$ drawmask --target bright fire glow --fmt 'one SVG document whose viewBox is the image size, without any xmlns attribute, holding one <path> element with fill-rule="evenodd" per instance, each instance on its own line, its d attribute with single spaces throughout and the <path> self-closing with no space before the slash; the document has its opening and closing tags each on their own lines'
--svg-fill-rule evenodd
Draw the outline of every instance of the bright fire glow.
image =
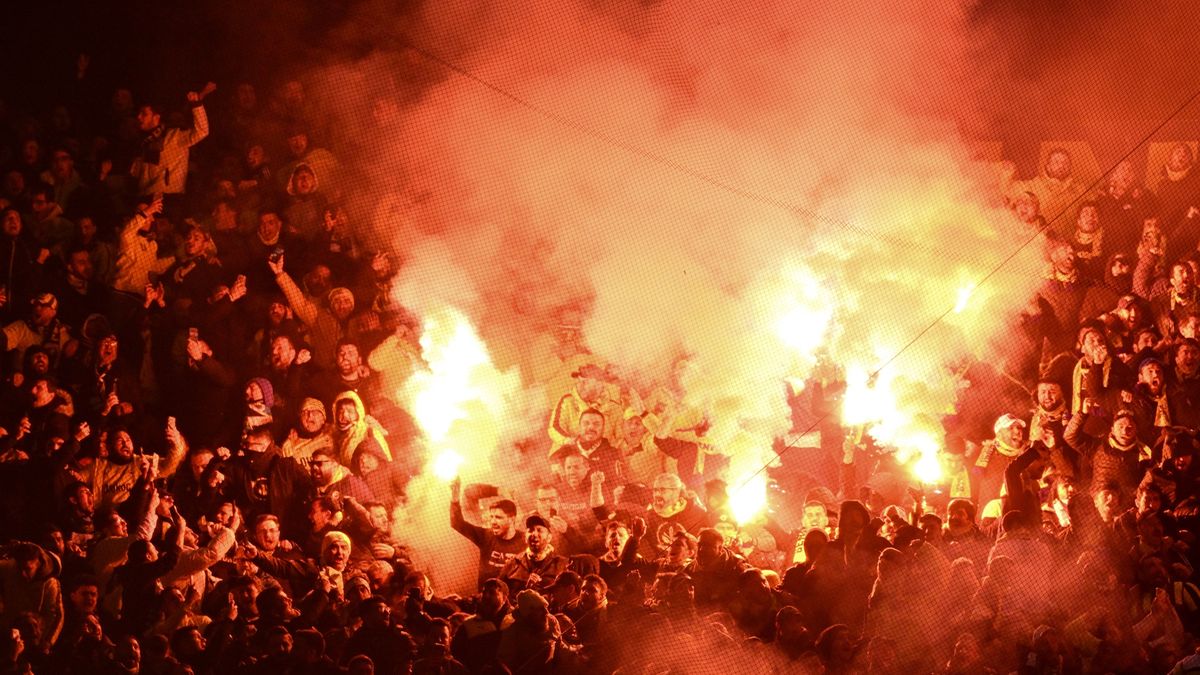
<svg viewBox="0 0 1200 675">
<path fill-rule="evenodd" d="M 900 464 L 906 464 L 916 479 L 923 483 L 936 483 L 943 477 L 939 455 L 940 445 L 935 430 L 930 428 L 928 421 L 909 412 L 898 402 L 897 383 L 886 369 L 872 380 L 864 368 L 853 368 L 847 374 L 847 389 L 843 399 L 843 423 L 849 427 L 862 426 L 879 445 L 895 447 Z"/>
<path fill-rule="evenodd" d="M 954 309 L 955 314 L 961 313 L 969 306 L 972 295 L 975 290 L 975 286 L 972 284 L 963 286 L 958 289 L 957 300 Z"/>
<path fill-rule="evenodd" d="M 802 356 L 808 358 L 822 345 L 833 313 L 831 305 L 827 302 L 824 291 L 815 277 L 805 270 L 796 269 L 789 276 L 790 281 L 788 297 L 784 300 L 783 309 L 775 324 L 776 334 L 782 343 Z"/>
<path fill-rule="evenodd" d="M 740 526 L 756 519 L 767 507 L 767 482 L 765 472 L 760 472 L 752 476 L 748 474 L 731 483 L 729 489 L 729 505 L 735 520 Z"/>
<path fill-rule="evenodd" d="M 486 347 L 466 317 L 455 309 L 445 308 L 426 317 L 420 342 L 427 369 L 416 372 L 406 383 L 404 393 L 416 422 L 423 432 L 430 457 L 429 471 L 446 482 L 458 475 L 461 468 L 475 460 L 484 462 L 499 440 L 499 423 L 503 419 L 508 395 L 515 385 L 514 377 L 497 371 L 492 364 Z"/>
</svg>

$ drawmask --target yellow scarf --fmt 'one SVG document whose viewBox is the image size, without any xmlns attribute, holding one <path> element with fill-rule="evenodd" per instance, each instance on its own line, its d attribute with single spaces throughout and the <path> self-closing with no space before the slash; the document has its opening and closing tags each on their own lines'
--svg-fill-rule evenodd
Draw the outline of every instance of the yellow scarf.
<svg viewBox="0 0 1200 675">
<path fill-rule="evenodd" d="M 1039 406 L 1036 410 L 1031 421 L 1030 428 L 1030 438 L 1040 438 L 1042 430 L 1047 425 L 1059 422 L 1062 420 L 1066 412 L 1066 404 L 1063 400 L 1054 410 L 1045 410 Z"/>
<path fill-rule="evenodd" d="M 1048 279 L 1054 281 L 1066 284 L 1075 284 L 1078 280 L 1078 270 L 1073 270 L 1068 274 L 1064 274 L 1057 269 L 1051 268 L 1051 269 L 1047 276 Z"/>
<path fill-rule="evenodd" d="M 977 460 L 975 466 L 982 468 L 986 468 L 990 462 L 992 455 L 997 452 L 1005 457 L 1012 459 L 1023 453 L 1028 446 L 1027 444 L 1017 447 L 1012 446 L 1004 442 L 997 438 L 985 444 L 978 459 Z"/>
<path fill-rule="evenodd" d="M 1155 412 L 1154 425 L 1161 428 L 1171 426 L 1171 418 L 1165 391 L 1156 398 L 1156 408 Z"/>
<path fill-rule="evenodd" d="M 1076 250 L 1077 257 L 1087 260 L 1099 257 L 1101 253 L 1103 238 L 1103 229 L 1099 229 L 1095 232 L 1091 233 L 1087 233 L 1077 230 L 1075 236 L 1076 242 L 1080 245 L 1089 247 L 1087 251 Z"/>
<path fill-rule="evenodd" d="M 1189 296 L 1185 298 L 1185 297 L 1178 295 L 1176 291 L 1173 288 L 1170 293 L 1170 309 L 1174 311 L 1176 307 L 1181 305 L 1185 307 L 1192 305 L 1196 301 L 1197 292 L 1195 288 L 1193 288 Z"/>
</svg>

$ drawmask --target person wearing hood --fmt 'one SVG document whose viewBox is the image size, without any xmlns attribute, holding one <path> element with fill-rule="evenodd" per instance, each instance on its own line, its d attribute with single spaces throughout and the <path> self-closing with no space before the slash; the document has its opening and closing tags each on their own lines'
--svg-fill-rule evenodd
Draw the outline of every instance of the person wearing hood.
<svg viewBox="0 0 1200 675">
<path fill-rule="evenodd" d="M 1116 308 L 1121 297 L 1131 293 L 1133 281 L 1131 259 L 1127 253 L 1115 253 L 1109 256 L 1103 271 L 1101 282 L 1090 286 L 1085 293 L 1079 316 L 1080 323 L 1100 317 Z"/>
<path fill-rule="evenodd" d="M 0 561 L 0 625 L 9 626 L 24 612 L 32 612 L 39 618 L 42 628 L 43 647 L 47 648 L 56 641 L 63 625 L 64 612 L 58 575 L 61 571 L 61 563 L 57 557 L 35 544 L 28 542 L 18 542 L 8 550 L 9 557 Z"/>
<path fill-rule="evenodd" d="M 307 471 L 312 457 L 316 452 L 332 450 L 333 444 L 333 437 L 328 423 L 324 403 L 312 397 L 303 400 L 300 407 L 299 424 L 290 431 L 281 448 L 281 454 L 296 461 Z"/>
<path fill-rule="evenodd" d="M 273 441 L 269 427 L 258 427 L 247 431 L 244 443 L 245 454 L 225 465 L 229 495 L 242 510 L 246 519 L 251 520 L 262 514 L 276 514 L 289 530 L 284 533 L 287 537 L 294 540 L 303 535 L 303 525 L 305 521 L 305 500 L 311 489 L 311 479 L 298 463 L 282 455 Z"/>
<path fill-rule="evenodd" d="M 386 440 L 386 434 L 378 423 L 368 415 L 360 397 L 354 391 L 348 391 L 338 395 L 333 404 L 334 422 L 333 441 L 338 461 L 344 466 L 353 466 L 356 454 L 363 451 L 376 450 L 390 462 L 393 458 Z"/>
<path fill-rule="evenodd" d="M 557 618 L 549 612 L 549 604 L 541 594 L 532 590 L 523 590 L 516 594 L 515 608 L 513 612 L 513 622 L 501 630 L 501 636 L 496 656 L 511 672 L 531 675 L 554 672 L 554 665 L 558 650 L 562 643 L 562 632 Z"/>
<path fill-rule="evenodd" d="M 286 192 L 289 198 L 284 214 L 287 221 L 303 242 L 311 242 L 323 231 L 324 217 L 327 201 L 321 187 L 315 168 L 310 163 L 300 162 L 293 169 L 286 186 Z"/>
<path fill-rule="evenodd" d="M 344 338 L 356 339 L 359 330 L 357 323 L 351 318 L 355 310 L 355 299 L 353 293 L 346 287 L 333 288 L 328 294 L 323 306 L 308 297 L 285 269 L 284 256 L 268 260 L 269 267 L 295 316 L 308 327 L 313 348 L 313 358 L 318 363 L 332 363 L 336 357 L 338 341 Z"/>
<path fill-rule="evenodd" d="M 376 499 L 382 501 L 389 510 L 404 501 L 409 477 L 399 462 L 391 462 L 383 453 L 381 448 L 375 444 L 364 444 L 353 456 L 350 468 L 352 472 L 363 480 Z"/>
</svg>

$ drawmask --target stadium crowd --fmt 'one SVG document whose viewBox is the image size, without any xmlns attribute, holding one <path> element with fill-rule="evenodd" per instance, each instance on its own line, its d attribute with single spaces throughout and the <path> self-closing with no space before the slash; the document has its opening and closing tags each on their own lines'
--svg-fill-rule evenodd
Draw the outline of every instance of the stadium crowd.
<svg viewBox="0 0 1200 675">
<path fill-rule="evenodd" d="M 1038 176 L 1002 190 L 1014 217 L 1045 233 L 1048 272 L 1039 291 L 1012 326 L 1005 359 L 966 367 L 957 413 L 947 417 L 942 482 L 922 485 L 860 429 L 834 429 L 821 448 L 797 449 L 772 473 L 771 508 L 747 523 L 732 517 L 721 450 L 707 436 L 712 420 L 686 404 L 681 377 L 646 390 L 623 381 L 589 352 L 576 325 L 559 328 L 544 435 L 514 452 L 533 453 L 540 475 L 536 484 L 452 484 L 443 522 L 477 547 L 472 588 L 438 588 L 445 570 L 418 568 L 395 516 L 425 462 L 420 434 L 394 385 L 422 367 L 421 320 L 390 297 L 400 253 L 368 232 L 345 198 L 355 173 L 302 81 L 292 79 L 266 97 L 251 83 L 192 92 L 168 105 L 140 101 L 126 88 L 89 98 L 72 91 L 46 111 L 23 110 L 11 100 L 0 119 L 0 540 L 0 673 L 660 673 L 741 672 L 884 673 L 1147 673 L 1200 671 L 1199 641 L 1200 409 L 1200 172 L 1189 144 L 1175 146 L 1153 191 L 1136 182 L 1134 164 L 1123 163 L 1091 194 L 1073 177 L 1070 153 L 1053 150 Z M 833 379 L 807 387 L 789 400 L 801 421 L 836 409 L 839 386 Z M 794 470 L 796 456 L 815 457 L 816 470 Z"/>
</svg>

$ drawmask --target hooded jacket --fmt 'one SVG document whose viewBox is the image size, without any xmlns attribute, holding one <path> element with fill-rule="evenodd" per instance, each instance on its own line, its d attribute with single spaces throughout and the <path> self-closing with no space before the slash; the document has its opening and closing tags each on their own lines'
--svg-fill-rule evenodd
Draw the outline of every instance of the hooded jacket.
<svg viewBox="0 0 1200 675">
<path fill-rule="evenodd" d="M 347 391 L 339 395 L 334 401 L 332 408 L 334 421 L 333 440 L 339 463 L 345 466 L 353 466 L 356 453 L 364 449 L 375 447 L 389 462 L 393 459 L 382 428 L 372 417 L 367 415 L 361 399 L 354 391 Z M 341 403 L 347 400 L 352 401 L 357 414 L 357 421 L 344 430 L 336 426 L 337 411 Z"/>
<path fill-rule="evenodd" d="M 36 549 L 38 563 L 32 578 L 27 580 L 21 572 L 20 564 L 12 558 L 0 560 L 0 601 L 3 605 L 0 611 L 0 622 L 9 627 L 21 613 L 31 612 L 37 615 L 41 621 L 45 646 L 53 644 L 61 631 L 63 623 L 63 609 L 60 584 L 57 577 L 61 572 L 61 563 L 57 556 L 34 544 L 22 544 Z"/>
</svg>

